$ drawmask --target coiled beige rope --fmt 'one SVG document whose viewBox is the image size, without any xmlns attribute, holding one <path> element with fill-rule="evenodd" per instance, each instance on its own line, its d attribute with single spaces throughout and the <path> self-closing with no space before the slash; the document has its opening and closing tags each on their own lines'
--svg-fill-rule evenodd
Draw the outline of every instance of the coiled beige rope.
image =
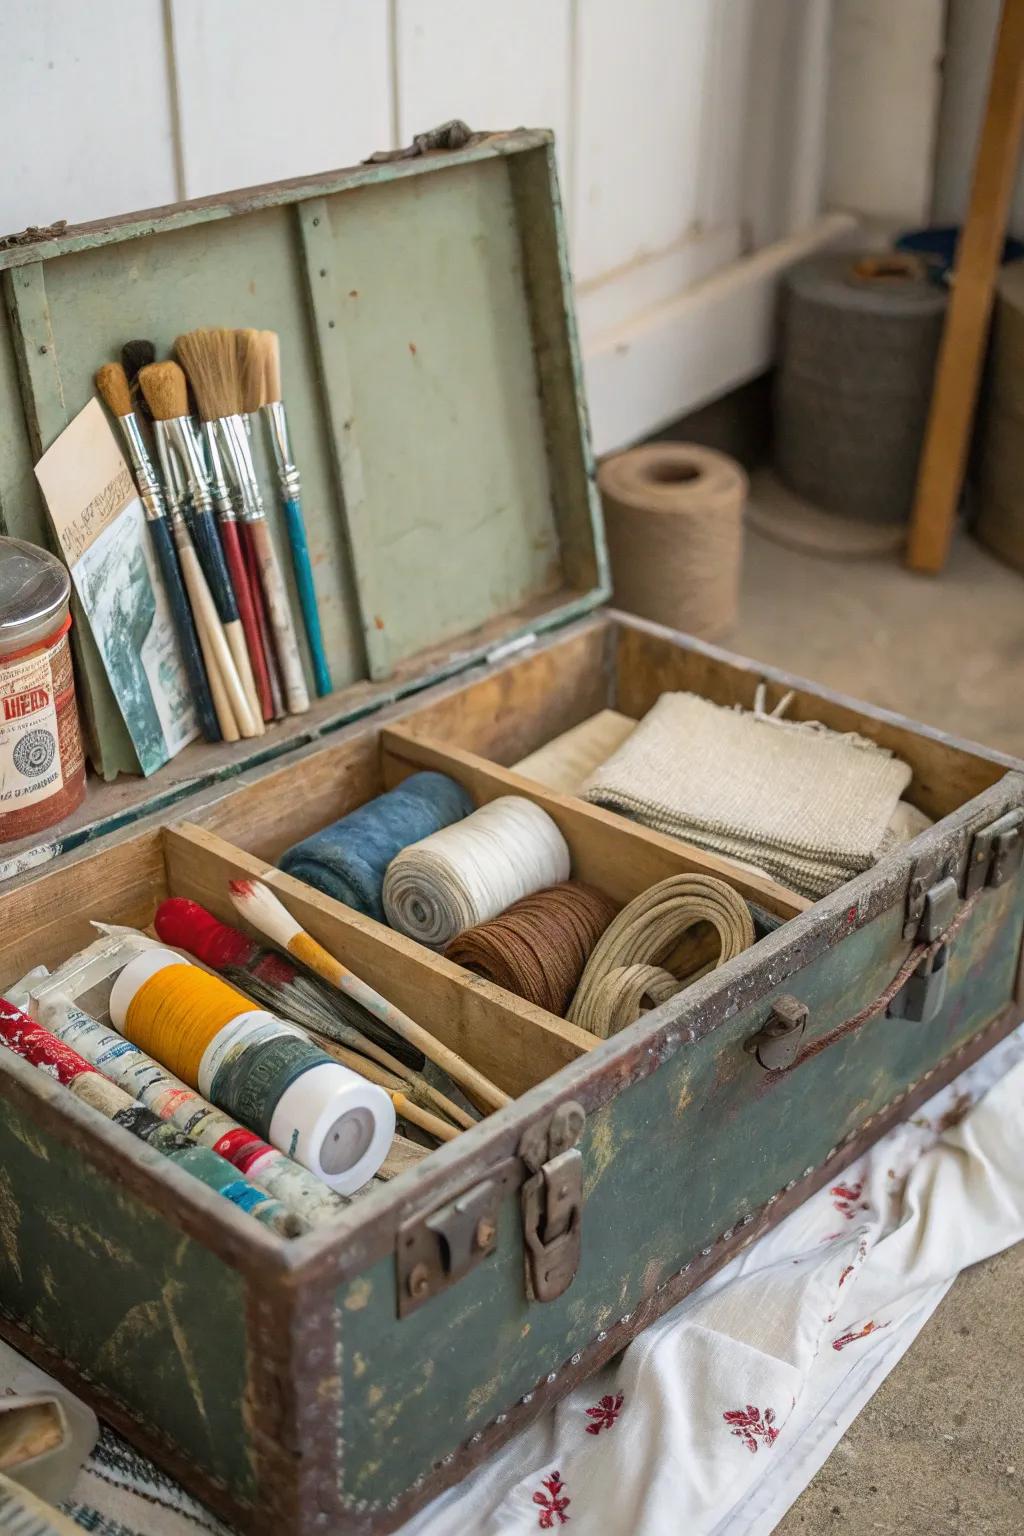
<svg viewBox="0 0 1024 1536">
<path fill-rule="evenodd" d="M 699 874 L 685 874 L 667 879 L 648 889 L 622 910 L 601 937 L 586 966 L 568 1015 L 570 1021 L 605 1039 L 639 1017 L 645 1006 L 656 1005 L 704 972 L 700 971 L 678 977 L 670 968 L 673 954 L 685 934 L 700 923 L 712 924 L 720 945 L 716 968 L 751 946 L 755 937 L 749 910 L 741 897 L 722 880 Z"/>
</svg>

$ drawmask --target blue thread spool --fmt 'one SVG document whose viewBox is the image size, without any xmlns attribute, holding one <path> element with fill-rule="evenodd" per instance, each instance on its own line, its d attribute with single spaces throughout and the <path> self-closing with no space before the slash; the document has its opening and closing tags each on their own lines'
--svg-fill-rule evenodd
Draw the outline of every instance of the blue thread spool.
<svg viewBox="0 0 1024 1536">
<path fill-rule="evenodd" d="M 387 865 L 404 848 L 469 815 L 475 807 L 467 791 L 448 775 L 427 771 L 412 775 L 396 787 L 291 847 L 280 860 L 281 869 L 358 911 L 385 923 L 382 890 Z"/>
</svg>

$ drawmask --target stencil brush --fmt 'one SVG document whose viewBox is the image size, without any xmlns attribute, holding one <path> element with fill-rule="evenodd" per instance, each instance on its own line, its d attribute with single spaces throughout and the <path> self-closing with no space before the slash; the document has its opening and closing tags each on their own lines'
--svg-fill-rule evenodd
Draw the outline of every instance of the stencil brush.
<svg viewBox="0 0 1024 1536">
<path fill-rule="evenodd" d="M 323 697 L 332 691 L 332 682 L 327 662 L 301 504 L 301 484 L 299 472 L 292 458 L 287 421 L 281 388 L 280 347 L 278 335 L 273 331 L 242 330 L 237 333 L 245 409 L 251 411 L 260 408 L 267 426 L 277 473 L 282 507 L 312 664 L 317 695 Z"/>
<path fill-rule="evenodd" d="M 262 882 L 254 880 L 233 880 L 229 882 L 229 895 L 237 911 L 255 929 L 341 992 L 353 998 L 445 1070 L 467 1095 L 489 1110 L 499 1109 L 512 1102 L 510 1096 L 358 977 L 306 932 L 272 891 Z"/>
<path fill-rule="evenodd" d="M 167 517 L 162 491 L 135 413 L 126 371 L 120 363 L 110 363 L 100 367 L 95 376 L 96 388 L 113 416 L 117 418 L 133 470 L 166 590 L 196 712 L 203 736 L 208 742 L 219 742 L 222 738 L 204 666 L 193 616 L 190 609 Z"/>
<path fill-rule="evenodd" d="M 253 547 L 274 640 L 274 649 L 289 713 L 304 713 L 310 702 L 284 577 L 267 523 L 241 410 L 242 402 L 235 333 L 223 328 L 206 328 L 178 336 L 174 349 L 190 375 L 202 418 L 217 422 L 226 463 L 242 501 L 245 534 Z"/>
<path fill-rule="evenodd" d="M 189 595 L 217 717 L 225 741 L 239 740 L 244 719 L 248 725 L 247 736 L 256 734 L 251 713 L 233 658 L 183 513 L 188 490 L 186 459 L 195 446 L 187 426 L 187 387 L 184 375 L 175 363 L 157 363 L 141 368 L 138 382 L 151 411 L 164 481 L 167 505 L 184 580 Z"/>
</svg>

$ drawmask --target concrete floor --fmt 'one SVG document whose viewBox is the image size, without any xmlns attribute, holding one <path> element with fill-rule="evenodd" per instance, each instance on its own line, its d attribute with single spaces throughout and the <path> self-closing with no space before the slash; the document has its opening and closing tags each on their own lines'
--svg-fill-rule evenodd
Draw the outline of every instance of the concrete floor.
<svg viewBox="0 0 1024 1536">
<path fill-rule="evenodd" d="M 1024 577 L 999 564 L 963 533 L 957 538 L 948 570 L 938 579 L 913 576 L 893 558 L 835 561 L 793 552 L 751 532 L 747 540 L 741 625 L 729 643 L 739 652 L 786 668 L 920 720 L 1024 757 Z M 853 1531 L 880 1536 L 1018 1536 L 1024 1528 L 1024 1254 L 1024 1244 L 964 1273 L 919 1337 L 778 1528 L 782 1536 L 808 1536 Z M 771 487 L 755 481 L 755 495 L 771 496 Z"/>
</svg>

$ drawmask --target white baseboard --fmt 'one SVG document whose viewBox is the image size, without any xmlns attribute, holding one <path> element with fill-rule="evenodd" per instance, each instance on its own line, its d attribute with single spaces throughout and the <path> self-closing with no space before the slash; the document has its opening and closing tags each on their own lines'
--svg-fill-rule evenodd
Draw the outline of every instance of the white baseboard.
<svg viewBox="0 0 1024 1536">
<path fill-rule="evenodd" d="M 859 226 L 855 215 L 832 212 L 798 233 L 732 263 L 673 298 L 589 340 L 584 349 L 585 376 L 595 449 L 599 455 L 626 446 L 756 376 L 772 363 L 775 341 L 775 297 L 779 274 L 806 255 L 850 236 Z"/>
</svg>

